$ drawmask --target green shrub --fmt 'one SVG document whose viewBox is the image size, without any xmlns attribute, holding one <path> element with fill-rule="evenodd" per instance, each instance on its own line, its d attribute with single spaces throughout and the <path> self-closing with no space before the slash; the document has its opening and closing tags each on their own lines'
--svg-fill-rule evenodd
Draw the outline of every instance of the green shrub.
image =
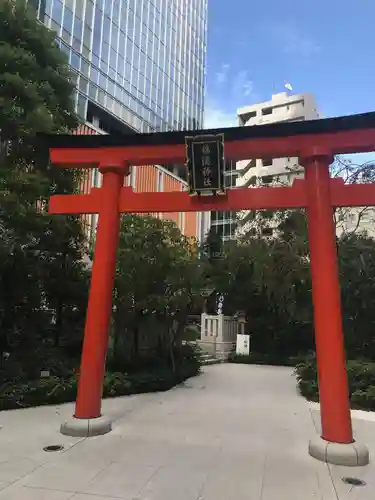
<svg viewBox="0 0 375 500">
<path fill-rule="evenodd" d="M 353 394 L 358 391 L 363 391 L 368 389 L 370 385 L 375 385 L 375 363 L 363 360 L 351 360 L 353 361 L 348 361 L 347 366 L 348 373 L 349 387 L 350 394 Z"/>
<path fill-rule="evenodd" d="M 56 404 L 73 401 L 75 397 L 77 388 L 77 379 L 73 377 L 66 379 L 55 377 L 46 378 L 16 385 L 12 384 L 7 384 L 0 388 L 0 410 L 15 409 L 50 404 Z"/>
<path fill-rule="evenodd" d="M 168 349 L 163 352 L 156 352 L 152 350 L 147 350 L 137 355 L 132 355 L 129 359 L 129 354 L 120 353 L 116 357 L 110 356 L 106 361 L 107 371 L 112 373 L 116 372 L 131 374 L 136 374 L 140 372 L 157 372 L 171 369 L 172 367 L 170 350 Z M 200 365 L 198 352 L 200 350 L 194 345 L 186 345 L 176 346 L 173 350 L 175 366 L 178 368 L 179 365 L 188 361 L 192 364 Z"/>
<path fill-rule="evenodd" d="M 286 358 L 284 359 L 278 358 L 272 355 L 266 355 L 254 352 L 253 352 L 248 355 L 244 355 L 233 353 L 229 356 L 228 361 L 232 363 L 243 364 L 271 365 L 272 366 L 295 366 L 295 362 L 293 358 Z"/>
<path fill-rule="evenodd" d="M 187 325 L 185 328 L 183 335 L 183 340 L 192 342 L 197 340 L 200 339 L 200 334 L 201 334 L 199 325 Z"/>
<path fill-rule="evenodd" d="M 371 410 L 375 410 L 375 385 L 370 385 L 364 390 L 358 390 L 354 392 L 351 397 L 351 400 L 353 407 L 361 409 Z"/>
<path fill-rule="evenodd" d="M 104 380 L 103 391 L 103 397 L 115 397 L 141 393 L 166 391 L 190 377 L 197 375 L 200 369 L 199 364 L 193 359 L 184 361 L 179 364 L 174 373 L 170 368 L 166 368 L 151 372 L 143 372 L 131 374 L 117 373 L 107 373 Z M 4 384 L 0 389 L 0 410 L 5 410 L 71 402 L 75 400 L 77 389 L 77 377 L 73 376 L 67 379 L 52 377 L 37 380 L 22 384 Z"/>
<path fill-rule="evenodd" d="M 352 408 L 371 410 L 375 409 L 375 362 L 364 360 L 348 360 L 347 365 L 349 392 Z M 297 383 L 301 394 L 309 400 L 315 401 L 319 401 L 319 394 L 317 378 L 317 371 L 316 358 L 313 356 L 309 356 L 302 362 L 297 365 L 295 372 L 297 379 Z"/>
<path fill-rule="evenodd" d="M 32 356 L 30 356 L 30 350 L 19 350 L 11 353 L 8 359 L 3 360 L 0 370 L 0 380 L 4 383 L 26 383 L 30 380 L 39 379 L 41 371 L 48 370 L 52 377 L 67 379 L 73 376 L 79 366 L 79 359 L 67 355 L 62 348 L 56 348 L 42 345 L 33 350 Z"/>
</svg>

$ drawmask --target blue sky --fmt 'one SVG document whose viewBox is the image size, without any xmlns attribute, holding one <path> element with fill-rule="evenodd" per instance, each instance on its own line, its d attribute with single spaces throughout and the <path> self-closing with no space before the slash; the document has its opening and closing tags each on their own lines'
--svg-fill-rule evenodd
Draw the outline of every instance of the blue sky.
<svg viewBox="0 0 375 500">
<path fill-rule="evenodd" d="M 236 111 L 238 107 L 269 99 L 273 93 L 284 91 L 284 82 L 288 80 L 293 86 L 293 91 L 297 93 L 310 92 L 314 94 L 320 110 L 325 117 L 358 113 L 375 110 L 375 0 L 209 0 L 206 105 L 206 126 L 236 126 Z"/>
</svg>

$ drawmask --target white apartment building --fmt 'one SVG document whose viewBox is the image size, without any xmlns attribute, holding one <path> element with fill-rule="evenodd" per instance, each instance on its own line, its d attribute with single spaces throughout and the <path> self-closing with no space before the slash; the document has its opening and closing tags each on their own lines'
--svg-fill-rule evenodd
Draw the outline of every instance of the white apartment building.
<svg viewBox="0 0 375 500">
<path fill-rule="evenodd" d="M 375 238 L 375 209 L 372 207 L 354 207 L 352 208 L 339 208 L 335 210 L 336 233 L 338 237 L 342 236 L 343 234 L 358 233 L 364 233 L 371 238 Z"/>
<path fill-rule="evenodd" d="M 314 97 L 310 94 L 296 94 L 292 95 L 287 92 L 272 95 L 272 100 L 237 109 L 237 114 L 240 126 L 246 126 L 263 125 L 273 123 L 312 120 L 321 118 Z M 296 177 L 303 177 L 304 171 L 298 162 L 298 158 L 293 157 L 281 158 L 253 158 L 237 162 L 237 172 L 236 187 L 249 187 L 279 185 L 290 185 Z M 248 211 L 242 211 L 238 216 L 238 221 L 236 235 L 241 236 L 251 231 L 257 231 L 256 213 Z M 272 236 L 278 224 L 275 220 L 270 219 L 269 227 L 263 227 L 264 236 Z"/>
<path fill-rule="evenodd" d="M 272 96 L 272 100 L 237 109 L 237 114 L 240 126 L 244 126 L 263 125 L 273 123 L 311 120 L 320 118 L 314 98 L 311 94 L 303 94 L 289 95 L 286 91 Z M 284 181 L 291 180 L 290 174 L 299 172 L 303 173 L 303 168 L 299 166 L 297 158 L 263 158 L 261 159 L 255 159 L 243 160 L 237 163 L 237 169 L 239 173 L 237 180 L 237 187 L 252 185 L 249 181 L 256 177 L 259 184 L 269 184 L 278 177 L 280 182 Z"/>
</svg>

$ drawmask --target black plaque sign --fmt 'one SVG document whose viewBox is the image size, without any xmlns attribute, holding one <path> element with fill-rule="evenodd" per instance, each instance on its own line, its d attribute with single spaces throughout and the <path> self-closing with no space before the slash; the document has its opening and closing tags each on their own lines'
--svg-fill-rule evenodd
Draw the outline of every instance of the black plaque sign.
<svg viewBox="0 0 375 500">
<path fill-rule="evenodd" d="M 224 177 L 224 134 L 203 136 L 186 137 L 187 163 L 189 178 L 189 190 L 191 195 L 202 195 L 225 194 Z"/>
</svg>

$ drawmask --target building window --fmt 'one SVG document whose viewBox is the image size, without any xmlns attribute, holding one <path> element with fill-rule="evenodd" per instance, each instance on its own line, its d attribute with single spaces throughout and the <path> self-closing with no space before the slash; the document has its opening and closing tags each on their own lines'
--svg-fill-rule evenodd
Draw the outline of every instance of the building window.
<svg viewBox="0 0 375 500">
<path fill-rule="evenodd" d="M 266 108 L 262 109 L 262 114 L 263 116 L 267 115 L 271 115 L 273 112 L 273 108 L 271 107 Z"/>
<path fill-rule="evenodd" d="M 179 226 L 180 230 L 184 235 L 185 227 L 185 214 L 184 212 L 180 212 L 179 215 Z"/>
<path fill-rule="evenodd" d="M 234 187 L 236 187 L 236 181 L 239 175 L 239 172 L 234 172 L 236 173 L 230 173 L 230 175 L 225 175 L 225 179 L 224 177 L 225 183 L 225 187 L 229 188 Z"/>
<path fill-rule="evenodd" d="M 271 175 L 267 175 L 269 176 L 264 176 L 260 179 L 262 179 L 262 183 L 265 184 L 271 184 L 273 181 L 273 176 Z"/>
<path fill-rule="evenodd" d="M 223 227 L 222 236 L 227 236 L 231 234 L 232 223 L 226 223 L 221 227 Z"/>
<path fill-rule="evenodd" d="M 70 34 L 72 33 L 73 29 L 73 13 L 70 9 L 66 8 L 65 7 L 63 22 L 63 28 Z"/>
<path fill-rule="evenodd" d="M 242 125 L 244 125 L 251 119 L 256 117 L 257 115 L 257 111 L 253 111 L 251 112 L 245 113 L 244 115 L 240 116 L 240 121 Z"/>
<path fill-rule="evenodd" d="M 130 178 L 131 186 L 135 192 L 136 188 L 136 178 L 137 168 L 136 166 L 132 166 L 131 169 L 131 174 Z"/>
<path fill-rule="evenodd" d="M 71 66 L 75 69 L 79 71 L 80 67 L 80 56 L 73 52 L 72 51 L 71 60 Z"/>
<path fill-rule="evenodd" d="M 63 9 L 63 5 L 59 0 L 55 0 L 53 4 L 52 17 L 52 18 L 56 23 L 60 25 L 61 24 Z"/>
<path fill-rule="evenodd" d="M 264 158 L 266 159 L 262 159 L 262 166 L 264 167 L 268 167 L 273 165 L 273 158 Z"/>
<path fill-rule="evenodd" d="M 163 190 L 163 172 L 159 170 L 158 169 L 157 176 L 157 190 L 158 192 L 162 192 Z"/>
<path fill-rule="evenodd" d="M 211 212 L 211 223 L 216 223 L 219 219 L 219 212 Z"/>
<path fill-rule="evenodd" d="M 267 227 L 263 227 L 261 231 L 263 236 L 272 236 L 273 234 L 273 228 Z"/>
</svg>

